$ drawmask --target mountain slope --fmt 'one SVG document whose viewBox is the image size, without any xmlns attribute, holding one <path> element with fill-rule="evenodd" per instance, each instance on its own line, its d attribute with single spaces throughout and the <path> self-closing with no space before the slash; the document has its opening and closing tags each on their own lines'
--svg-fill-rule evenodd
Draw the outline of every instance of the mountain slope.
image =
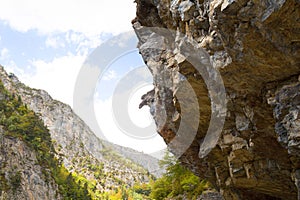
<svg viewBox="0 0 300 200">
<path fill-rule="evenodd" d="M 37 161 L 37 155 L 21 140 L 17 138 L 12 137 L 4 136 L 6 133 L 2 130 L 0 131 L 1 143 L 1 156 L 0 160 L 1 164 L 0 185 L 0 199 L 14 199 L 15 196 L 18 199 L 61 199 L 58 189 L 58 187 L 54 180 L 48 180 L 48 184 L 46 181 L 42 172 L 42 168 L 40 165 L 36 165 Z M 31 192 L 36 191 L 38 192 Z"/>
<path fill-rule="evenodd" d="M 80 185 L 60 162 L 57 160 L 55 151 L 51 141 L 49 130 L 45 127 L 43 123 L 35 113 L 27 108 L 23 103 L 20 98 L 8 92 L 4 87 L 0 80 L 0 199 L 46 199 L 92 199 L 88 194 L 88 190 Z"/>
<path fill-rule="evenodd" d="M 82 177 L 92 183 L 90 187 L 95 187 L 99 194 L 104 192 L 111 191 L 118 188 L 123 185 L 131 186 L 135 181 L 144 182 L 149 180 L 149 174 L 144 168 L 122 155 L 114 150 L 116 149 L 120 151 L 124 148 L 99 140 L 89 128 L 72 110 L 69 106 L 52 99 L 49 94 L 42 90 L 31 89 L 23 84 L 12 74 L 8 75 L 2 67 L 0 67 L 0 78 L 6 88 L 12 93 L 18 94 L 24 103 L 31 109 L 40 116 L 50 132 L 52 141 L 59 158 L 67 169 L 77 175 L 79 179 Z M 143 155 L 137 157 L 143 157 L 145 166 L 152 166 L 158 163 L 157 159 Z M 132 150 L 134 156 L 141 154 Z M 146 162 L 148 157 L 149 163 Z"/>
</svg>

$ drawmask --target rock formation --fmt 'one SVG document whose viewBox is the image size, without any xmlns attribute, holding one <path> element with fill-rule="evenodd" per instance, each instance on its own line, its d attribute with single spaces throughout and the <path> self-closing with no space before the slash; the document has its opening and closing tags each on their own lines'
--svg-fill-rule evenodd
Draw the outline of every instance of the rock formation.
<svg viewBox="0 0 300 200">
<path fill-rule="evenodd" d="M 4 130 L 0 129 L 0 151 L 0 161 L 1 173 L 4 173 L 5 180 L 0 180 L 0 199 L 57 199 L 63 199 L 58 190 L 58 186 L 52 178 L 45 179 L 44 173 L 41 171 L 43 170 L 41 166 L 36 163 L 38 163 L 36 154 L 20 139 L 6 136 L 4 136 Z"/>
<path fill-rule="evenodd" d="M 132 22 L 139 40 L 138 48 L 153 76 L 154 90 L 152 97 L 147 97 L 151 102 L 143 102 L 141 106 L 147 104 L 154 108 L 153 115 L 157 125 L 157 130 L 174 153 L 180 157 L 181 162 L 199 176 L 208 180 L 219 190 L 225 199 L 300 199 L 300 62 L 300 8 L 300 2 L 296 0 L 240 0 L 236 1 L 222 0 L 137 0 L 137 16 Z M 178 142 L 173 145 L 173 140 L 183 124 L 185 124 L 184 138 L 193 137 L 190 146 L 182 153 L 178 151 L 183 143 Z M 222 126 L 222 117 L 226 118 L 224 126 L 210 128 L 211 118 L 219 120 Z M 197 70 L 193 59 L 206 66 L 206 74 Z M 215 133 L 222 129 L 220 137 L 205 138 L 206 133 L 212 129 L 211 135 Z M 181 119 L 192 119 L 189 113 L 199 114 L 200 118 L 199 122 Z M 188 82 L 191 88 L 179 91 L 182 82 Z M 226 96 L 222 94 L 222 88 L 210 89 L 219 84 L 224 85 Z M 196 135 L 188 135 L 195 130 Z M 222 79 L 218 79 L 219 74 Z"/>
<path fill-rule="evenodd" d="M 123 185 L 131 186 L 136 182 L 145 182 L 149 181 L 151 174 L 159 175 L 162 171 L 151 171 L 152 167 L 156 170 L 158 169 L 158 160 L 152 157 L 133 150 L 128 148 L 122 147 L 100 139 L 94 134 L 81 118 L 74 113 L 70 106 L 53 99 L 46 91 L 30 88 L 20 82 L 14 74 L 7 74 L 3 67 L 0 65 L 0 80 L 8 91 L 22 99 L 23 102 L 40 117 L 49 130 L 54 148 L 57 154 L 57 158 L 62 162 L 69 172 L 75 173 L 85 178 L 93 183 L 99 192 L 111 191 Z M 55 186 L 49 184 L 43 183 L 43 179 L 38 177 L 40 166 L 34 166 L 34 156 L 30 150 L 26 151 L 21 149 L 26 149 L 21 140 L 4 138 L 7 141 L 2 141 L 0 156 L 0 162 L 11 162 L 6 167 L 11 168 L 16 165 L 18 168 L 14 171 L 25 171 L 21 168 L 30 168 L 28 175 L 28 182 L 24 181 L 23 186 L 33 190 L 41 190 L 38 193 L 32 192 L 36 199 L 59 199 L 58 197 L 54 197 L 55 191 L 50 188 Z M 36 196 L 46 190 L 51 190 L 47 196 Z M 17 154 L 13 157 L 9 157 L 9 161 L 5 161 L 7 153 L 8 154 Z M 17 199 L 30 199 L 27 194 Z M 3 172 L 7 168 L 0 167 Z M 1 138 L 1 128 L 0 130 L 0 140 Z M 6 147 L 11 144 L 10 148 Z M 15 197 L 13 193 L 11 197 Z M 17 163 L 24 163 L 22 165 Z M 35 180 L 37 184 L 33 183 Z"/>
</svg>

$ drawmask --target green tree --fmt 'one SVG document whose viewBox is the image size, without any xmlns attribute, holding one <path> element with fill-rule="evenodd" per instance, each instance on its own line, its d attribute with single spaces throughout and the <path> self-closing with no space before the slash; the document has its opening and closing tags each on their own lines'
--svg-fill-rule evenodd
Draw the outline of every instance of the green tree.
<svg viewBox="0 0 300 200">
<path fill-rule="evenodd" d="M 161 200 L 168 198 L 175 198 L 182 195 L 186 196 L 189 199 L 195 199 L 205 190 L 209 188 L 209 184 L 205 181 L 196 176 L 189 170 L 181 165 L 179 161 L 172 156 L 168 151 L 163 158 L 160 163 L 161 167 L 165 167 L 166 171 L 164 175 L 160 178 L 150 184 L 151 188 L 150 199 Z"/>
</svg>

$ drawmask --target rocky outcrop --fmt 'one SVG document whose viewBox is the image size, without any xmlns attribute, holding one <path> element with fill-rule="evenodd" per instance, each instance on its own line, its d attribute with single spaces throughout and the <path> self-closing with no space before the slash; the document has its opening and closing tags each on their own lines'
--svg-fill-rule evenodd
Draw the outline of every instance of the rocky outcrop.
<svg viewBox="0 0 300 200">
<path fill-rule="evenodd" d="M 299 198 L 300 143 L 299 100 L 300 49 L 299 30 L 300 3 L 296 0 L 264 0 L 260 1 L 250 0 L 231 1 L 225 0 L 137 0 L 137 17 L 132 22 L 139 40 L 138 48 L 153 76 L 154 90 L 149 102 L 143 101 L 142 105 L 147 104 L 151 107 L 158 131 L 170 148 L 180 159 L 183 164 L 193 170 L 197 175 L 210 181 L 221 193 L 225 199 L 295 199 Z M 183 146 L 188 143 L 188 148 Z M 223 117 L 225 122 L 223 127 Z"/>
<path fill-rule="evenodd" d="M 17 138 L 12 137 L 4 135 L 4 131 L 0 126 L 0 169 L 1 176 L 0 185 L 0 199 L 43 199 L 47 200 L 56 199 L 62 199 L 58 189 L 57 185 L 52 177 L 45 177 L 45 173 L 42 172 L 43 168 L 37 164 L 38 162 L 37 157 L 33 150 L 26 145 L 23 141 Z"/>
</svg>

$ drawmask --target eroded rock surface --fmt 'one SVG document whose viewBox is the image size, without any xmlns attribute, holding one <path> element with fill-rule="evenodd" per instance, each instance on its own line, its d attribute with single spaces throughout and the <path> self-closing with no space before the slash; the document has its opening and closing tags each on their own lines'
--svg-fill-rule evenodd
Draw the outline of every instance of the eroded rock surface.
<svg viewBox="0 0 300 200">
<path fill-rule="evenodd" d="M 300 149 L 299 136 L 300 129 L 299 116 L 300 101 L 299 97 L 300 51 L 300 8 L 300 3 L 296 0 L 264 0 L 260 1 L 250 0 L 171 0 L 137 0 L 137 17 L 132 22 L 139 40 L 139 50 L 153 77 L 154 89 L 150 101 L 141 103 L 150 105 L 157 125 L 157 130 L 172 151 L 180 157 L 181 162 L 201 177 L 207 179 L 218 188 L 225 199 L 299 199 L 299 189 Z M 209 127 L 211 117 L 226 115 L 226 120 L 221 134 L 213 148 L 199 154 L 200 146 L 204 144 L 206 134 Z M 211 91 L 211 85 L 219 84 L 217 71 L 222 78 L 226 92 L 226 108 L 222 108 L 220 102 L 211 101 L 214 97 L 222 95 L 220 90 Z M 199 55 L 199 62 L 208 67 L 207 74 L 199 73 L 191 59 Z M 199 110 L 200 116 L 199 123 L 191 120 L 182 123 L 182 118 L 193 119 L 188 113 L 196 113 L 195 109 Z M 179 152 L 188 137 L 193 137 L 193 141 L 181 156 Z M 177 137 L 183 123 L 185 131 L 181 141 L 174 144 L 173 140 Z M 194 92 L 187 88 L 180 92 L 181 84 L 188 81 Z M 214 132 L 218 132 L 218 127 L 213 127 Z M 187 53 L 186 49 L 195 49 Z M 196 135 L 190 134 L 196 130 Z M 195 102 L 193 94 L 197 97 Z"/>
<path fill-rule="evenodd" d="M 50 200 L 55 199 L 59 200 L 63 198 L 59 192 L 58 186 L 55 181 L 52 177 L 45 177 L 45 175 L 42 171 L 44 170 L 38 163 L 37 156 L 32 149 L 21 140 L 20 139 L 8 136 L 5 136 L 4 130 L 0 126 L 0 161 L 1 173 L 5 173 L 4 174 L 5 179 L 1 181 L 0 199 L 39 199 Z"/>
</svg>

